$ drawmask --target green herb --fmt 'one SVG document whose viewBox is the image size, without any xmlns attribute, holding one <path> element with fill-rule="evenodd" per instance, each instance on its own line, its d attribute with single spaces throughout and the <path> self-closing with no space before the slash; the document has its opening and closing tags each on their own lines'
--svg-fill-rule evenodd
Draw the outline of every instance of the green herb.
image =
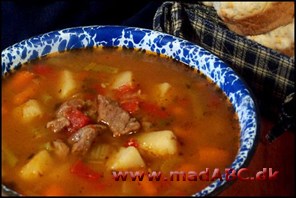
<svg viewBox="0 0 296 198">
<path fill-rule="evenodd" d="M 113 73 L 113 74 L 118 72 L 118 69 L 117 68 L 106 65 L 94 63 L 93 62 L 91 63 L 83 68 L 85 69 L 83 70 L 89 71 L 102 72 L 109 73 Z"/>
</svg>

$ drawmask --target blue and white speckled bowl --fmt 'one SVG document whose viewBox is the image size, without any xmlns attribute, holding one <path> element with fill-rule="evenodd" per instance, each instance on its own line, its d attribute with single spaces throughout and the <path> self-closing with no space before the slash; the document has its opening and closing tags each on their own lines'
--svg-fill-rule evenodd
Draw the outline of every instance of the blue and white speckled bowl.
<svg viewBox="0 0 296 198">
<path fill-rule="evenodd" d="M 255 103 L 243 81 L 239 78 L 235 72 L 218 58 L 202 48 L 192 43 L 170 35 L 150 30 L 138 28 L 117 26 L 88 26 L 84 27 L 71 28 L 52 32 L 37 36 L 23 41 L 5 49 L 1 54 L 2 76 L 6 75 L 18 68 L 24 63 L 57 51 L 62 51 L 80 48 L 99 46 L 120 46 L 141 49 L 166 55 L 184 63 L 190 67 L 198 69 L 217 84 L 225 93 L 229 98 L 235 109 L 238 115 L 241 129 L 239 152 L 230 167 L 236 170 L 246 166 L 253 154 L 256 145 L 258 133 L 258 117 Z M 202 196 L 218 194 L 229 182 L 225 182 L 225 175 L 223 175 L 223 181 L 217 180 L 193 196 Z M 10 191 L 2 186 L 2 191 Z"/>
</svg>

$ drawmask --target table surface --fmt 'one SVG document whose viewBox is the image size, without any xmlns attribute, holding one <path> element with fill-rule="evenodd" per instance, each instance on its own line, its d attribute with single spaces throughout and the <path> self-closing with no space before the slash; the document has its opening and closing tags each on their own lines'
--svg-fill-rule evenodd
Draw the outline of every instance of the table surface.
<svg viewBox="0 0 296 198">
<path fill-rule="evenodd" d="M 295 195 L 295 135 L 292 131 L 288 131 L 283 134 L 271 144 L 267 143 L 264 138 L 273 125 L 272 122 L 266 119 L 262 118 L 261 123 L 260 136 L 256 150 L 253 157 L 248 166 L 249 174 L 252 174 L 263 170 L 263 168 L 271 168 L 275 171 L 279 171 L 278 176 L 275 180 L 271 181 L 246 181 L 238 180 L 226 189 L 219 195 L 224 196 L 291 196 Z"/>
</svg>

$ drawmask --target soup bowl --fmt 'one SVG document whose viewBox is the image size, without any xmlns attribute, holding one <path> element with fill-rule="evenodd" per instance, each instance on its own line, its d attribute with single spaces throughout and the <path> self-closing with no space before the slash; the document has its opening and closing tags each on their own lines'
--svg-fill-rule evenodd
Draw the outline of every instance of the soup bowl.
<svg viewBox="0 0 296 198">
<path fill-rule="evenodd" d="M 85 27 L 78 27 L 55 31 L 40 35 L 20 42 L 9 47 L 2 51 L 1 57 L 2 61 L 2 77 L 18 70 L 24 63 L 47 55 L 54 52 L 61 52 L 75 49 L 97 47 L 97 46 L 110 47 L 119 47 L 149 51 L 169 57 L 199 71 L 215 83 L 224 93 L 229 99 L 238 117 L 240 128 L 240 136 L 239 149 L 234 160 L 229 168 L 236 170 L 236 171 L 243 167 L 247 166 L 254 152 L 256 145 L 259 130 L 257 109 L 255 101 L 250 91 L 242 80 L 233 70 L 217 57 L 208 51 L 193 43 L 170 35 L 155 31 L 141 28 L 118 26 L 87 26 Z M 223 181 L 218 179 L 200 191 L 196 192 L 194 196 L 216 195 L 233 182 L 225 180 L 225 174 L 222 174 Z M 17 193 L 3 185 L 2 186 L 2 193 L 10 195 L 17 195 Z"/>
</svg>

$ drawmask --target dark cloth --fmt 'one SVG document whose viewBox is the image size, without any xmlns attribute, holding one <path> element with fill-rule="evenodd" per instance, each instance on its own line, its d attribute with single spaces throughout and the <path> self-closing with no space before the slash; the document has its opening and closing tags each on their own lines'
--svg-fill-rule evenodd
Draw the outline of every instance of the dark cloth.
<svg viewBox="0 0 296 198">
<path fill-rule="evenodd" d="M 193 42 L 210 51 L 219 57 L 237 72 L 251 89 L 256 98 L 262 113 L 266 116 L 273 119 L 277 119 L 282 105 L 286 97 L 295 91 L 295 59 L 270 49 L 235 33 L 231 31 L 225 26 L 212 7 L 208 7 L 196 1 L 195 3 L 187 2 L 167 1 L 160 6 L 155 14 L 153 28 L 156 30 L 168 33 L 188 40 Z"/>
<path fill-rule="evenodd" d="M 137 0 L 127 0 L 123 1 L 107 0 L 93 0 L 57 1 L 34 1 L 30 0 L 22 1 L 5 1 L 1 1 L 1 51 L 7 47 L 30 37 L 56 30 L 79 26 L 98 25 L 120 25 L 138 27 L 152 29 L 153 17 L 157 8 L 161 5 L 161 1 Z"/>
</svg>

